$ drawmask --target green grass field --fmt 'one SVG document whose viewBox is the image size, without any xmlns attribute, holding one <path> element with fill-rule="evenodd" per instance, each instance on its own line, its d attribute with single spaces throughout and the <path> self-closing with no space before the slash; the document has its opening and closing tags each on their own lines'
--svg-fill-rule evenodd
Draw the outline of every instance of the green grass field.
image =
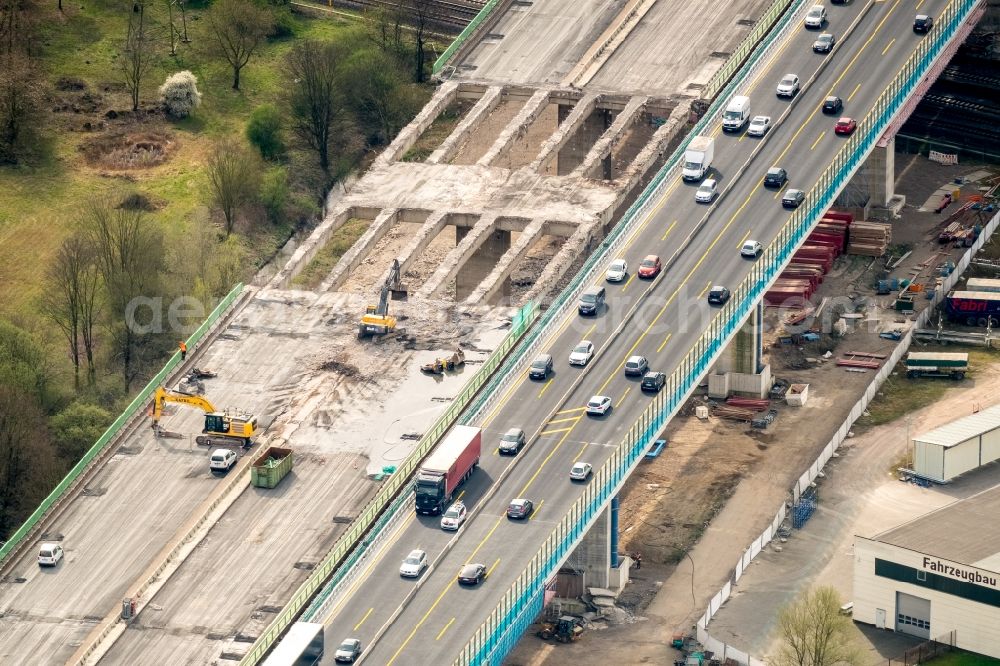
<svg viewBox="0 0 1000 666">
<path fill-rule="evenodd" d="M 996 659 L 982 655 L 972 653 L 963 651 L 955 651 L 933 659 L 929 661 L 923 662 L 924 666 L 1000 666 L 1000 659 Z"/>
</svg>

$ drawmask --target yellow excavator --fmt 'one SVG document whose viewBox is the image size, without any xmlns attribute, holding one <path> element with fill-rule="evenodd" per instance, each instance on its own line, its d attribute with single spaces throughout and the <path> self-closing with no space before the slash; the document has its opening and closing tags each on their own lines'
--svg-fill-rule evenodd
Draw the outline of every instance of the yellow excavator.
<svg viewBox="0 0 1000 666">
<path fill-rule="evenodd" d="M 239 410 L 228 410 L 220 412 L 214 405 L 202 396 L 173 392 L 159 386 L 155 391 L 152 413 L 153 429 L 157 431 L 165 402 L 179 403 L 199 408 L 205 412 L 205 423 L 202 435 L 195 438 L 199 445 L 210 446 L 214 443 L 220 443 L 225 440 L 237 441 L 248 448 L 252 443 L 252 439 L 258 432 L 256 416 Z"/>
<path fill-rule="evenodd" d="M 381 289 L 378 305 L 368 305 L 365 313 L 360 320 L 358 337 L 363 338 L 374 335 L 385 335 L 396 328 L 396 318 L 388 313 L 388 307 L 390 295 L 396 300 L 405 300 L 407 295 L 406 289 L 400 283 L 400 265 L 398 259 L 394 259 L 391 269 Z"/>
</svg>

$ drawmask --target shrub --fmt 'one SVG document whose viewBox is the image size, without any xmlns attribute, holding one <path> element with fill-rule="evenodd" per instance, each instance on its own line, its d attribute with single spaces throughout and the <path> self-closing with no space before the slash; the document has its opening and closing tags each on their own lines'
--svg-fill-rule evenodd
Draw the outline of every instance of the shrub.
<svg viewBox="0 0 1000 666">
<path fill-rule="evenodd" d="M 159 89 L 160 97 L 168 115 L 177 118 L 186 118 L 200 105 L 202 96 L 198 90 L 196 77 L 189 71 L 185 70 L 170 75 Z"/>
<path fill-rule="evenodd" d="M 251 144 L 257 148 L 265 159 L 273 160 L 281 158 L 285 152 L 285 147 L 281 128 L 282 118 L 281 114 L 275 106 L 268 104 L 257 107 L 252 113 L 246 129 L 246 135 Z"/>
<path fill-rule="evenodd" d="M 282 167 L 275 167 L 265 173 L 260 192 L 260 200 L 266 211 L 271 222 L 278 225 L 284 221 L 286 207 L 289 200 L 290 191 L 287 179 L 287 171 Z"/>
</svg>

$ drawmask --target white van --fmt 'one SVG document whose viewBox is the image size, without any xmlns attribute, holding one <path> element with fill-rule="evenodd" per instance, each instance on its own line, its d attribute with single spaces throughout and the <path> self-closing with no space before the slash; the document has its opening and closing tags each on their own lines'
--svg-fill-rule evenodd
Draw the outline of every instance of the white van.
<svg viewBox="0 0 1000 666">
<path fill-rule="evenodd" d="M 723 130 L 732 132 L 739 131 L 750 120 L 750 99 L 746 96 L 735 96 L 730 101 L 723 114 L 722 120 Z"/>
</svg>

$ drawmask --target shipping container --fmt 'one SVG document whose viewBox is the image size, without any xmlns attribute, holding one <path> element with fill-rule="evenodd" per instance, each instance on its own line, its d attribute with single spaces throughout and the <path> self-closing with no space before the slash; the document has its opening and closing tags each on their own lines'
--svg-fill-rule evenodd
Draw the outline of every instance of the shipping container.
<svg viewBox="0 0 1000 666">
<path fill-rule="evenodd" d="M 254 487 L 273 488 L 291 471 L 293 464 L 292 450 L 287 448 L 270 447 L 255 460 L 251 468 L 251 482 Z"/>
</svg>

